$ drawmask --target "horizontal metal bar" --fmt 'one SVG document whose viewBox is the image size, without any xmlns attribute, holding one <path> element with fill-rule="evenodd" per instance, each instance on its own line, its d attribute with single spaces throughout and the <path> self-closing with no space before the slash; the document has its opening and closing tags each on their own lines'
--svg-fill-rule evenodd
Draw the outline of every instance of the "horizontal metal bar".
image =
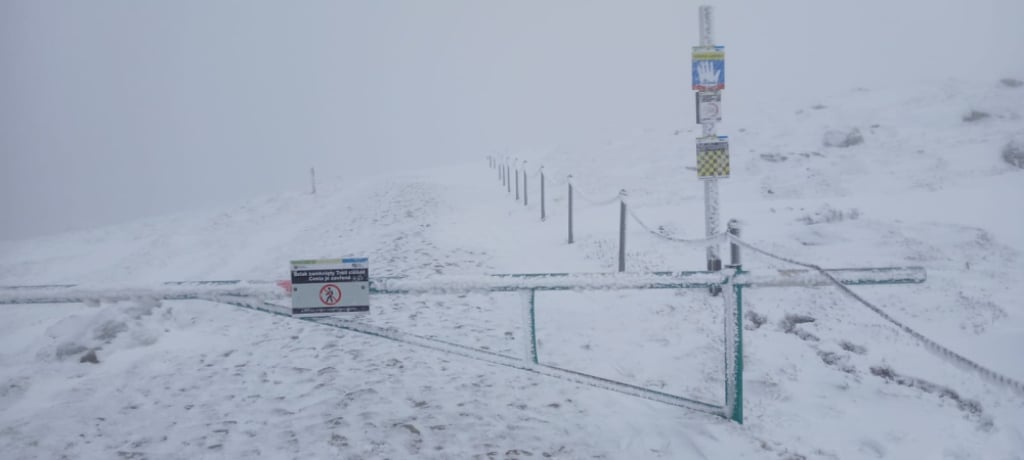
<svg viewBox="0 0 1024 460">
<path fill-rule="evenodd" d="M 207 299 L 222 296 L 241 296 L 267 299 L 284 298 L 287 293 L 274 283 L 259 283 L 242 282 L 236 283 L 201 285 L 172 285 L 160 284 L 148 287 L 130 288 L 111 286 L 104 287 L 68 286 L 25 287 L 17 286 L 0 289 L 0 304 L 43 304 L 66 303 L 109 302 L 123 301 L 142 298 L 164 300 L 180 300 Z"/>
<path fill-rule="evenodd" d="M 375 279 L 370 281 L 370 292 L 380 294 L 413 293 L 446 293 L 479 291 L 484 292 L 495 292 L 529 290 L 551 291 L 558 290 L 668 289 L 701 288 L 721 284 L 729 273 L 704 272 L 658 272 L 654 273 L 603 273 L 581 274 L 514 274 L 467 276 L 438 276 L 413 279 L 400 278 Z"/>
<path fill-rule="evenodd" d="M 824 270 L 837 281 L 845 285 L 917 284 L 922 283 L 927 279 L 926 272 L 923 267 L 879 267 L 877 268 L 858 268 L 828 269 Z M 785 270 L 763 271 L 758 273 L 744 272 L 735 276 L 731 282 L 744 287 L 810 287 L 831 285 L 833 281 L 818 271 L 801 269 L 799 270 Z"/>
<path fill-rule="evenodd" d="M 76 286 L 75 284 L 46 284 L 44 285 L 28 285 L 6 286 L 0 286 L 0 290 L 21 290 L 44 289 L 59 289 L 68 288 Z"/>
<path fill-rule="evenodd" d="M 721 272 L 693 271 L 636 273 L 594 273 L 590 274 L 542 273 L 508 274 L 468 276 L 441 276 L 418 278 L 378 278 L 370 280 L 370 294 L 444 293 L 578 290 L 667 289 L 705 288 L 727 282 L 745 287 L 825 286 L 831 283 L 828 277 L 814 270 L 766 270 L 758 273 L 725 271 Z M 212 281 L 176 281 L 157 284 L 146 288 L 108 286 L 81 286 L 70 284 L 18 286 L 0 286 L 0 304 L 77 303 L 95 301 L 121 301 L 136 298 L 155 298 L 165 300 L 181 300 L 205 298 L 221 295 L 257 296 L 268 300 L 283 297 L 287 294 L 275 281 L 216 280 Z M 926 280 L 926 273 L 923 267 L 881 267 L 877 268 L 853 268 L 824 270 L 843 285 L 868 285 L 922 283 Z"/>
</svg>

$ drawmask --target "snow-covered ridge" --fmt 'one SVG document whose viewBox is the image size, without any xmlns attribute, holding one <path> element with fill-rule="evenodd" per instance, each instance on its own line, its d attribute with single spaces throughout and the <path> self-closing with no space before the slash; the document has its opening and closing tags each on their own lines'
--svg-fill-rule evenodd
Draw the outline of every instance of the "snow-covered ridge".
<svg viewBox="0 0 1024 460">
<path fill-rule="evenodd" d="M 744 289 L 745 425 L 691 411 L 330 328 L 196 300 L 103 302 L 98 305 L 2 306 L 0 365 L 0 448 L 12 457 L 301 457 L 386 458 L 1015 458 L 1024 447 L 1024 399 L 935 356 L 914 339 L 831 288 Z M 723 217 L 742 221 L 745 241 L 784 256 L 826 267 L 922 266 L 929 278 L 921 285 L 852 287 L 856 292 L 927 336 L 1015 379 L 1024 379 L 1018 351 L 1024 343 L 1023 279 L 1024 209 L 1012 198 L 1024 194 L 1024 171 L 1002 160 L 1002 148 L 1023 133 L 1024 89 L 993 82 L 946 82 L 909 88 L 863 89 L 836 94 L 808 107 L 749 107 L 727 99 L 727 124 L 718 129 L 733 142 L 733 177 L 721 183 Z M 529 206 L 514 202 L 481 155 L 477 164 L 418 172 L 375 181 L 327 184 L 316 195 L 296 194 L 263 198 L 217 213 L 172 216 L 122 226 L 0 244 L 0 285 L 53 284 L 152 286 L 168 280 L 284 279 L 290 259 L 367 255 L 373 277 L 475 277 L 492 273 L 587 273 L 615 271 L 617 207 L 577 202 L 575 245 L 565 244 L 565 187 L 548 187 L 547 221 L 540 222 L 536 188 Z M 540 362 L 711 402 L 722 398 L 722 303 L 699 288 L 685 290 L 548 292 L 536 298 Z M 628 189 L 631 206 L 651 227 L 682 238 L 703 237 L 701 187 L 692 170 L 694 128 L 667 123 L 627 139 L 537 150 L 519 155 L 554 178 L 571 173 L 581 189 L 600 199 Z M 522 351 L 521 300 L 516 293 L 391 295 L 374 302 L 367 325 L 507 354 Z M 704 249 L 670 242 L 629 226 L 627 268 L 630 272 L 702 270 Z M 743 263 L 751 277 L 795 267 L 747 251 Z M 846 147 L 825 147 L 828 132 L 857 130 L 864 142 Z M 79 362 L 91 352 L 98 363 Z"/>
</svg>

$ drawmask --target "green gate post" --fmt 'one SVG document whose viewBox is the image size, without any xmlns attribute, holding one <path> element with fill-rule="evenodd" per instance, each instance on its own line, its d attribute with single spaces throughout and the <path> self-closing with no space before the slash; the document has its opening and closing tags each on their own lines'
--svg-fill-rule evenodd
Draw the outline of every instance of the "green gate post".
<svg viewBox="0 0 1024 460">
<path fill-rule="evenodd" d="M 538 349 L 537 345 L 535 311 L 535 305 L 536 289 L 530 289 L 530 306 L 529 310 L 531 351 L 531 356 L 534 364 L 539 364 Z"/>
<path fill-rule="evenodd" d="M 729 415 L 732 420 L 740 424 L 743 423 L 743 337 L 743 324 L 742 285 L 734 285 L 733 287 L 735 298 L 735 308 L 736 312 L 734 320 L 736 325 L 736 332 L 733 338 L 734 342 L 733 358 L 734 366 L 732 380 L 734 398 L 732 406 L 732 413 Z M 737 274 L 742 271 L 737 268 Z M 727 398 L 729 392 L 727 387 Z"/>
</svg>

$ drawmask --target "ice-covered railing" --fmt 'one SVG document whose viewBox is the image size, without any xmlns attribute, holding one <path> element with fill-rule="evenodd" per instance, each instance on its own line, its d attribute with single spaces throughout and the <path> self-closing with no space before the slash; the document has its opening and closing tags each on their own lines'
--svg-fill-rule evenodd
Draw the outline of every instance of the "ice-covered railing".
<svg viewBox="0 0 1024 460">
<path fill-rule="evenodd" d="M 745 287 L 830 286 L 833 278 L 844 285 L 900 284 L 921 283 L 926 280 L 926 271 L 921 267 L 884 267 L 880 268 L 849 268 L 824 270 L 829 276 L 813 270 L 778 270 L 761 273 L 741 272 L 735 274 L 731 271 L 715 272 L 692 271 L 676 272 L 564 274 L 511 274 L 468 276 L 436 276 L 411 279 L 407 278 L 387 278 L 370 280 L 371 293 L 442 293 L 484 291 L 553 290 L 674 289 L 709 287 L 729 283 Z"/>
<path fill-rule="evenodd" d="M 223 281 L 180 281 L 131 286 L 119 285 L 79 285 L 71 284 L 20 286 L 0 286 L 0 304 L 33 304 L 113 302 L 137 299 L 178 300 L 202 299 L 213 300 L 223 297 L 250 297 L 270 300 L 285 298 L 287 294 L 277 281 L 261 281 L 221 280 Z"/>
<path fill-rule="evenodd" d="M 490 291 L 549 290 L 597 290 L 630 289 L 686 288 L 705 287 L 722 283 L 724 279 L 721 273 L 697 272 L 662 272 L 656 273 L 533 274 L 513 274 L 466 276 L 437 276 L 412 279 L 402 278 L 388 278 L 371 280 L 371 293 L 430 293 Z"/>
<path fill-rule="evenodd" d="M 814 270 L 778 270 L 754 273 L 684 271 L 674 272 L 569 274 L 565 273 L 498 274 L 492 275 L 459 276 L 443 275 L 414 278 L 393 277 L 370 279 L 371 294 L 412 293 L 506 292 L 528 290 L 597 290 L 702 288 L 731 283 L 745 287 L 826 286 L 833 284 L 833 279 L 845 285 L 922 283 L 926 280 L 925 270 L 920 267 L 887 267 L 883 268 L 853 268 L 824 270 L 829 276 Z M 214 281 L 176 281 L 137 286 L 60 284 L 50 285 L 0 286 L 0 304 L 84 303 L 93 302 L 111 302 L 143 298 L 166 300 L 208 299 L 219 297 L 247 297 L 271 301 L 287 298 L 281 281 L 218 280 Z"/>
</svg>

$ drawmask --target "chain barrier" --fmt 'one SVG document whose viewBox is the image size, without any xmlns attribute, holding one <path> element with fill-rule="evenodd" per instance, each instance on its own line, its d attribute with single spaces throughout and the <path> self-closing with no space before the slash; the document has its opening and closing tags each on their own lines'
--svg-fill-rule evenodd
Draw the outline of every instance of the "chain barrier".
<svg viewBox="0 0 1024 460">
<path fill-rule="evenodd" d="M 643 221 L 635 212 L 632 205 L 627 202 L 627 212 L 638 225 L 649 233 L 661 239 L 668 241 L 701 247 L 705 247 L 709 244 L 723 243 L 726 239 L 727 234 L 724 232 L 719 233 L 710 237 L 699 239 L 688 239 L 673 237 L 654 230 Z"/>
<path fill-rule="evenodd" d="M 620 201 L 621 195 L 618 194 L 611 198 L 607 200 L 595 200 L 589 197 L 580 189 L 578 185 L 573 184 L 573 190 L 576 195 L 580 198 L 594 206 L 606 206 L 614 203 Z"/>
<path fill-rule="evenodd" d="M 555 175 L 545 174 L 545 179 L 550 180 L 553 187 L 562 187 L 569 183 L 567 176 L 561 175 Z"/>
<path fill-rule="evenodd" d="M 927 337 L 892 317 L 879 307 L 871 303 L 840 282 L 820 266 L 799 261 L 772 253 L 754 246 L 732 235 L 727 234 L 726 238 L 739 245 L 755 252 L 774 259 L 814 270 L 824 276 L 841 291 L 866 307 L 887 321 L 896 326 L 922 343 L 932 351 L 952 362 L 953 364 L 967 368 L 990 380 L 1010 388 L 1024 396 L 1024 383 L 992 370 L 950 349 Z"/>
<path fill-rule="evenodd" d="M 573 190 L 575 195 L 591 205 L 600 207 L 609 205 L 619 201 L 626 201 L 627 206 L 627 210 L 632 219 L 646 231 L 659 238 L 672 242 L 704 247 L 709 244 L 720 243 L 726 241 L 726 231 L 706 238 L 698 239 L 686 239 L 673 237 L 659 232 L 652 229 L 641 219 L 636 214 L 632 206 L 628 201 L 624 200 L 621 193 L 606 200 L 596 200 L 592 198 L 585 192 L 581 190 L 577 184 L 573 183 Z M 553 186 L 562 186 L 570 183 L 570 175 L 564 174 L 560 174 L 557 170 L 552 171 L 544 166 L 540 166 L 533 174 L 535 176 L 539 175 L 542 171 L 546 172 L 545 178 L 550 180 Z"/>
<path fill-rule="evenodd" d="M 628 213 L 636 223 L 649 233 L 663 240 L 690 245 L 701 246 L 729 241 L 772 259 L 810 269 L 819 273 L 842 292 L 923 344 L 927 348 L 955 365 L 970 369 L 985 378 L 1009 388 L 1024 395 L 1024 383 L 990 369 L 938 343 L 896 319 L 877 306 L 868 301 L 842 283 L 820 266 L 799 261 L 763 250 L 727 232 L 723 232 L 703 239 L 685 239 L 673 237 L 654 230 L 641 219 L 621 194 L 604 201 L 594 200 L 581 191 L 577 185 L 573 184 L 573 190 L 579 197 L 595 206 L 604 206 L 619 201 L 626 202 Z M 551 174 L 554 183 L 561 185 L 571 182 L 570 176 Z M 533 175 L 539 174 L 545 168 L 541 166 Z M 566 179 L 557 180 L 562 176 Z"/>
</svg>

